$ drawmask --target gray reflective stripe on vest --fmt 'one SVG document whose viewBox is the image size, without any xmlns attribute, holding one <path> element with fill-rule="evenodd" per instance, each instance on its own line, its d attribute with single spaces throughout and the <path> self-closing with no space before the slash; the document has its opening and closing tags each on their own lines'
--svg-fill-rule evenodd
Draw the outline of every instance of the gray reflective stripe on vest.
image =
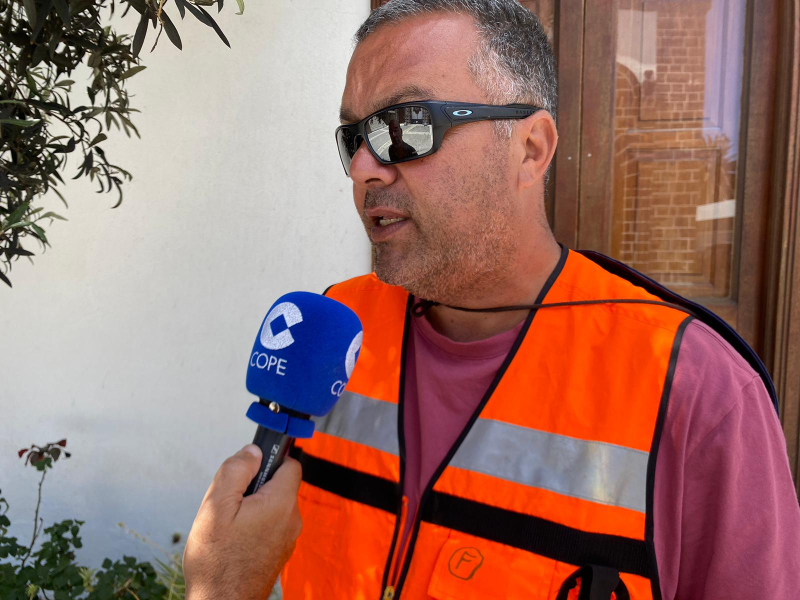
<svg viewBox="0 0 800 600">
<path fill-rule="evenodd" d="M 329 414 L 324 417 L 313 417 L 316 424 L 315 430 L 340 438 L 365 445 L 398 456 L 399 452 L 397 433 L 397 404 L 373 399 L 366 396 L 345 391 Z"/>
<path fill-rule="evenodd" d="M 586 440 L 555 434 L 489 419 L 478 419 L 451 461 L 451 466 L 500 478 L 520 484 L 552 491 L 568 496 L 631 509 L 644 513 L 646 506 L 646 480 L 648 453 L 614 444 Z M 397 437 L 397 405 L 345 391 L 329 415 L 315 419 L 316 430 L 396 455 L 399 453 Z"/>
<path fill-rule="evenodd" d="M 451 462 L 451 466 L 482 473 L 517 483 L 556 492 L 568 496 L 631 509 L 644 513 L 646 509 L 646 476 L 649 453 L 605 442 L 590 441 L 542 431 L 493 420 L 478 418 Z"/>
</svg>

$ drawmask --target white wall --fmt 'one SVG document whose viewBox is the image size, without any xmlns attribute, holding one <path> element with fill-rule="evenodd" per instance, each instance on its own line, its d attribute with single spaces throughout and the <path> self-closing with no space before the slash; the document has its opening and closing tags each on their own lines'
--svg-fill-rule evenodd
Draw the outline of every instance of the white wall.
<svg viewBox="0 0 800 600">
<path fill-rule="evenodd" d="M 128 82 L 142 140 L 115 131 L 104 145 L 109 158 L 134 174 L 120 209 L 110 210 L 116 194 L 96 195 L 88 182 L 67 180 L 68 223 L 57 222 L 47 231 L 53 247 L 30 264 L 19 260 L 11 273 L 14 290 L 0 287 L 0 488 L 11 505 L 12 534 L 29 540 L 39 473 L 22 465 L 15 452 L 24 446 L 66 438 L 74 457 L 58 464 L 45 483 L 42 514 L 46 525 L 64 518 L 84 519 L 82 563 L 95 566 L 106 556 L 153 556 L 150 549 L 116 526 L 119 521 L 167 547 L 173 531 L 187 534 L 202 496 L 220 462 L 252 439 L 254 425 L 243 416 L 252 398 L 244 388 L 247 357 L 265 311 L 280 294 L 295 290 L 323 291 L 329 284 L 369 270 L 369 251 L 332 138 L 354 31 L 369 12 L 368 0 L 247 0 L 244 16 L 236 16 L 236 3 L 229 0 L 217 20 L 234 47 L 229 51 L 213 32 L 189 16 L 178 27 L 185 46 L 181 53 L 163 36 L 151 55 L 152 36 L 145 44 L 144 61 L 148 68 Z M 132 33 L 138 21 L 131 10 L 121 29 Z M 67 173 L 71 177 L 78 165 L 74 158 Z"/>
</svg>

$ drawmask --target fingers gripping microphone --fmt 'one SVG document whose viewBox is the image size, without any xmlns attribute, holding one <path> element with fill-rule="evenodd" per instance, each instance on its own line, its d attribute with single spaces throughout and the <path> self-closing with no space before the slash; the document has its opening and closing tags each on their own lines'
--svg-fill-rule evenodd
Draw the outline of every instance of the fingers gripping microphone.
<svg viewBox="0 0 800 600">
<path fill-rule="evenodd" d="M 253 442 L 262 449 L 262 462 L 258 473 L 248 487 L 245 496 L 255 493 L 273 474 L 281 464 L 294 438 L 310 438 L 314 431 L 314 423 L 309 416 L 326 416 L 341 395 L 354 369 L 361 346 L 363 334 L 360 320 L 350 308 L 330 298 L 307 292 L 293 292 L 280 297 L 270 309 L 259 330 L 249 360 L 246 382 L 247 390 L 259 397 L 259 401 L 251 403 L 246 416 L 259 424 Z"/>
</svg>

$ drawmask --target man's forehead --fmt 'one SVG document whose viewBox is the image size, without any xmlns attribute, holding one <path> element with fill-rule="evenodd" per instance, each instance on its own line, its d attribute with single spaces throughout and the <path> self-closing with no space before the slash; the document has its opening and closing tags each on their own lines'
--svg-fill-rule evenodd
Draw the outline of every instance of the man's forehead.
<svg viewBox="0 0 800 600">
<path fill-rule="evenodd" d="M 382 26 L 363 41 L 355 50 L 348 69 L 346 85 L 342 100 L 341 115 L 343 122 L 355 122 L 384 107 L 405 101 L 429 99 L 458 99 L 467 101 L 463 94 L 474 93 L 474 84 L 468 70 L 468 60 L 477 48 L 477 32 L 472 18 L 461 15 L 435 14 L 410 18 L 399 23 Z"/>
<path fill-rule="evenodd" d="M 356 122 L 368 115 L 392 105 L 415 100 L 433 100 L 440 99 L 435 89 L 430 86 L 425 86 L 413 84 L 400 87 L 383 96 L 368 101 L 362 115 L 354 109 L 343 104 L 340 111 L 340 121 L 344 123 L 351 123 Z"/>
</svg>

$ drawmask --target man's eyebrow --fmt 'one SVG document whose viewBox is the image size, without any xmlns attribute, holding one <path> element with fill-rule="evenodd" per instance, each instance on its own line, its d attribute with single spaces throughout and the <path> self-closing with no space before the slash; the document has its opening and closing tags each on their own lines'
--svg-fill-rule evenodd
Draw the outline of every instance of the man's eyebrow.
<svg viewBox="0 0 800 600">
<path fill-rule="evenodd" d="M 395 92 L 391 95 L 372 103 L 367 114 L 371 114 L 383 108 L 409 100 L 426 100 L 435 98 L 435 94 L 431 89 L 415 85 L 409 85 Z M 343 106 L 340 111 L 340 123 L 354 123 L 361 120 L 353 111 Z"/>
</svg>

